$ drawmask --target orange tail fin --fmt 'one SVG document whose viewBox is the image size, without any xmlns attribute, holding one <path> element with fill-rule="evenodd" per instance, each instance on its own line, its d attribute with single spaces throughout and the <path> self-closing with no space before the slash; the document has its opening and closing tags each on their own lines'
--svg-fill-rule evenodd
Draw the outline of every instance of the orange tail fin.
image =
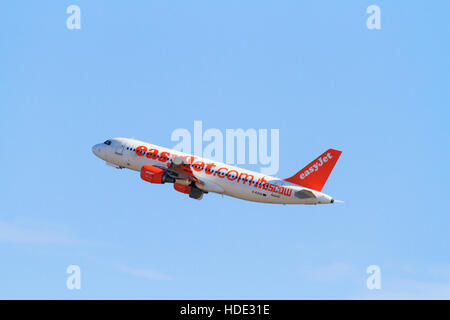
<svg viewBox="0 0 450 320">
<path fill-rule="evenodd" d="M 333 149 L 329 149 L 293 176 L 289 178 L 284 180 L 304 187 L 319 191 L 320 192 L 325 184 L 334 167 L 342 152 L 338 150 Z"/>
</svg>

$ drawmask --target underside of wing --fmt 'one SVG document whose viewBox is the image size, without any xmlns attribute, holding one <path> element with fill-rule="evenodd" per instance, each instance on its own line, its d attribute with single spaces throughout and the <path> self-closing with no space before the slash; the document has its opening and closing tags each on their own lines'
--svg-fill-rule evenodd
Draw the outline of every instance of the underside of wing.
<svg viewBox="0 0 450 320">
<path fill-rule="evenodd" d="M 169 166 L 165 169 L 169 175 L 175 179 L 186 180 L 191 182 L 202 183 L 195 176 L 191 168 L 191 165 L 182 158 L 180 157 L 175 157 L 171 162 Z"/>
</svg>

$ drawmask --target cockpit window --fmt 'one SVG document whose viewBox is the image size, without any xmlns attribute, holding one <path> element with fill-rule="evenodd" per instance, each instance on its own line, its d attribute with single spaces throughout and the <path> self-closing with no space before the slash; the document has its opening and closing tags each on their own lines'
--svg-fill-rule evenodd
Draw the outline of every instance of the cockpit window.
<svg viewBox="0 0 450 320">
<path fill-rule="evenodd" d="M 104 144 L 109 145 L 111 145 L 111 140 L 106 140 L 104 143 Z"/>
</svg>

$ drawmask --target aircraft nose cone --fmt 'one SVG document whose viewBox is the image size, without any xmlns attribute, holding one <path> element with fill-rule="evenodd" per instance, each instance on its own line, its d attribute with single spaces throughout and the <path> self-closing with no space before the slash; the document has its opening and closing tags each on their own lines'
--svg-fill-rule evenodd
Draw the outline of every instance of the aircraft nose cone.
<svg viewBox="0 0 450 320">
<path fill-rule="evenodd" d="M 92 148 L 92 152 L 97 156 L 100 156 L 101 150 L 98 144 L 96 146 L 95 144 Z"/>
</svg>

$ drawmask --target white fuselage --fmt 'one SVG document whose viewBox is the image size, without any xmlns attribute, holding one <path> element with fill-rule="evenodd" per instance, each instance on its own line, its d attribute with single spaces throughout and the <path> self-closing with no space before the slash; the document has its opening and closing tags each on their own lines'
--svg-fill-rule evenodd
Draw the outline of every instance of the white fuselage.
<svg viewBox="0 0 450 320">
<path fill-rule="evenodd" d="M 144 165 L 150 165 L 162 168 L 168 167 L 175 157 L 191 157 L 191 168 L 195 177 L 203 183 L 195 185 L 203 191 L 219 193 L 246 200 L 258 202 L 285 204 L 308 204 L 333 203 L 333 198 L 323 193 L 297 185 L 278 178 L 207 159 L 133 139 L 125 138 L 110 139 L 110 144 L 97 144 L 92 148 L 95 155 L 104 160 L 109 164 L 116 167 L 140 171 Z M 306 198 L 297 193 L 303 190 L 311 191 L 315 196 Z M 135 150 L 146 150 L 142 153 Z"/>
</svg>

